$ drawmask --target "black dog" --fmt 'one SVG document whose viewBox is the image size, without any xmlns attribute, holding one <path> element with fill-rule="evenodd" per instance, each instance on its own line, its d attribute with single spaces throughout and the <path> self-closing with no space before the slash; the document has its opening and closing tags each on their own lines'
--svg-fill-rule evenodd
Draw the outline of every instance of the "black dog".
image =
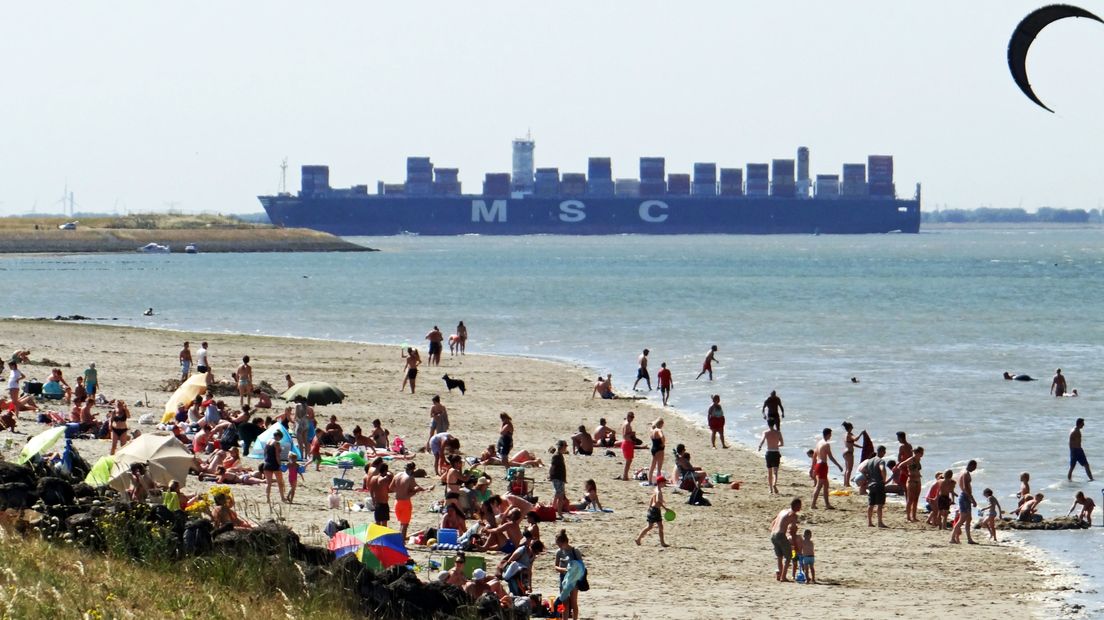
<svg viewBox="0 0 1104 620">
<path fill-rule="evenodd" d="M 447 374 L 442 377 L 450 393 L 455 387 L 459 389 L 462 395 L 466 393 L 466 386 L 464 381 L 459 379 L 452 379 Z"/>
</svg>

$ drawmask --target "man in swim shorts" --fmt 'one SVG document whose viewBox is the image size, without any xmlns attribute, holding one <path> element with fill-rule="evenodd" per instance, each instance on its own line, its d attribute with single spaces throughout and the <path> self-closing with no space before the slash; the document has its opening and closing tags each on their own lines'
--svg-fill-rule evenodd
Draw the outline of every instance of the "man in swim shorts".
<svg viewBox="0 0 1104 620">
<path fill-rule="evenodd" d="M 179 354 L 179 359 L 181 370 L 181 382 L 186 381 L 190 373 L 192 362 L 192 355 L 189 347 L 190 345 L 188 341 L 183 342 L 183 348 Z"/>
<path fill-rule="evenodd" d="M 816 486 L 814 490 L 812 506 L 815 510 L 818 494 L 823 494 L 826 509 L 833 509 L 829 501 L 828 461 L 833 462 L 842 473 L 843 468 L 833 456 L 830 443 L 832 432 L 832 428 L 823 428 L 822 433 L 822 439 L 818 440 L 814 452 L 816 463 L 814 467 L 814 471 L 816 478 Z"/>
<path fill-rule="evenodd" d="M 768 485 L 770 494 L 780 494 L 777 487 L 778 475 L 778 471 L 780 466 L 781 456 L 780 449 L 784 444 L 783 436 L 779 430 L 773 428 L 769 428 L 763 434 L 758 450 L 763 448 L 764 442 L 767 446 L 766 457 L 766 464 L 768 475 Z"/>
<path fill-rule="evenodd" d="M 780 430 L 780 418 L 784 416 L 784 409 L 781 399 L 773 389 L 769 396 L 764 402 L 762 408 L 763 417 L 767 421 L 768 427 Z"/>
<path fill-rule="evenodd" d="M 667 368 L 667 364 L 665 362 L 661 364 L 661 368 L 657 374 L 658 387 L 661 393 L 663 406 L 667 406 L 673 386 L 673 380 L 671 371 Z"/>
<path fill-rule="evenodd" d="M 648 369 L 648 360 L 649 350 L 645 348 L 638 359 L 638 372 L 636 380 L 633 385 L 633 391 L 637 391 L 637 385 L 641 379 L 645 380 L 649 392 L 652 388 L 650 381 L 650 375 Z"/>
<path fill-rule="evenodd" d="M 1065 394 L 1067 387 L 1066 379 L 1062 373 L 1061 369 L 1059 368 L 1052 380 L 1050 391 L 1055 397 L 1061 397 Z"/>
<path fill-rule="evenodd" d="M 425 339 L 429 341 L 427 363 L 431 366 L 435 365 L 439 366 L 442 349 L 442 344 L 444 337 L 438 326 L 434 325 L 433 329 L 426 335 Z"/>
<path fill-rule="evenodd" d="M 250 357 L 248 355 L 242 357 L 242 363 L 238 368 L 236 372 L 239 392 L 239 407 L 244 406 L 251 406 L 251 400 L 253 392 L 253 381 L 252 368 L 250 364 Z"/>
<path fill-rule="evenodd" d="M 635 416 L 634 412 L 630 411 L 626 415 L 625 421 L 621 428 L 622 441 L 621 446 L 622 455 L 625 461 L 623 474 L 620 479 L 625 481 L 629 480 L 629 472 L 635 453 L 635 442 L 636 434 L 632 427 L 632 423 Z"/>
<path fill-rule="evenodd" d="M 802 504 L 800 498 L 794 498 L 791 502 L 790 507 L 779 512 L 772 522 L 770 540 L 775 553 L 777 563 L 776 580 L 787 583 L 786 575 L 790 570 L 790 565 L 793 553 L 787 534 L 790 527 L 796 525 Z"/>
<path fill-rule="evenodd" d="M 412 497 L 418 493 L 426 490 L 418 485 L 414 475 L 416 464 L 412 461 L 406 464 L 403 472 L 397 475 L 391 485 L 391 489 L 395 494 L 396 501 L 395 508 L 395 515 L 400 525 L 400 531 L 404 540 L 407 535 L 407 530 L 412 517 Z"/>
<path fill-rule="evenodd" d="M 393 474 L 389 473 L 387 463 L 381 463 L 376 470 L 375 474 L 369 481 L 368 488 L 374 503 L 374 520 L 376 524 L 385 527 L 390 517 L 389 502 L 391 486 L 393 481 Z"/>
<path fill-rule="evenodd" d="M 1070 452 L 1069 469 L 1067 476 L 1067 480 L 1072 480 L 1072 474 L 1076 466 L 1079 464 L 1084 467 L 1090 481 L 1094 481 L 1088 461 L 1082 446 L 1082 435 L 1081 430 L 1084 425 L 1084 418 L 1078 418 L 1075 423 L 1075 428 L 1069 433 L 1069 448 Z"/>
<path fill-rule="evenodd" d="M 977 503 L 973 496 L 972 489 L 972 472 L 977 468 L 976 460 L 970 460 L 965 468 L 959 475 L 957 482 L 960 493 L 958 499 L 958 514 L 954 522 L 950 543 L 956 544 L 960 543 L 961 532 L 965 530 L 969 544 L 978 544 L 973 539 L 971 533 L 971 525 L 973 510 L 977 507 Z"/>
<path fill-rule="evenodd" d="M 699 379 L 704 374 L 708 373 L 710 382 L 713 380 L 713 374 L 712 367 L 713 363 L 717 361 L 715 355 L 718 350 L 717 345 L 712 345 L 703 362 L 702 371 L 696 376 L 695 380 Z"/>
</svg>

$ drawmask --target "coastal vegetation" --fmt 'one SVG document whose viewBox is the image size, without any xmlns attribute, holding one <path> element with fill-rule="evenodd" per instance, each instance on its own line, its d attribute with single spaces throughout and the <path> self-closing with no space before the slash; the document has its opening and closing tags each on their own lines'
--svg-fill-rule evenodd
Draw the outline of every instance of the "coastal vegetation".
<svg viewBox="0 0 1104 620">
<path fill-rule="evenodd" d="M 921 223 L 1021 223 L 1044 224 L 1098 224 L 1103 222 L 1100 209 L 1087 210 L 1081 209 L 1065 209 L 1042 207 L 1034 212 L 1029 212 L 1022 208 L 1001 208 L 985 207 L 971 210 L 965 209 L 945 209 L 921 212 Z"/>
</svg>

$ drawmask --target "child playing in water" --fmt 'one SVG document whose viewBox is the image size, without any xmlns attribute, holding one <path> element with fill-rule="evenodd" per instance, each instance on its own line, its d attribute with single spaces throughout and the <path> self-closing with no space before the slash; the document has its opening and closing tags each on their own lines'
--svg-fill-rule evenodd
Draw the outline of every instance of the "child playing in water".
<svg viewBox="0 0 1104 620">
<path fill-rule="evenodd" d="M 1072 514 L 1073 510 L 1079 505 L 1081 505 L 1082 509 L 1079 515 L 1079 520 L 1088 524 L 1091 525 L 1091 519 L 1092 513 L 1095 507 L 1095 501 L 1088 497 L 1084 493 L 1079 491 L 1076 495 L 1074 503 L 1068 514 Z"/>
<path fill-rule="evenodd" d="M 299 472 L 299 466 L 295 452 L 289 452 L 288 457 L 287 470 L 290 489 L 287 496 L 288 500 L 288 503 L 292 503 L 296 491 Z"/>
<path fill-rule="evenodd" d="M 657 525 L 660 542 L 662 547 L 666 547 L 670 546 L 665 542 L 664 536 L 663 523 L 664 517 L 662 512 L 667 508 L 664 502 L 662 491 L 666 484 L 666 478 L 662 475 L 658 475 L 655 479 L 655 487 L 654 492 L 650 500 L 647 515 L 647 526 L 640 532 L 635 540 L 637 545 L 641 545 L 641 539 Z"/>
<path fill-rule="evenodd" d="M 982 521 L 982 525 L 988 530 L 991 540 L 995 542 L 997 541 L 995 526 L 995 521 L 998 515 L 1003 516 L 1003 511 L 992 490 L 986 487 L 983 492 L 983 496 L 988 502 L 988 513 Z"/>
<path fill-rule="evenodd" d="M 815 555 L 814 544 L 812 538 L 812 533 L 810 529 L 804 530 L 803 538 L 800 543 L 801 555 L 801 563 L 804 571 L 807 577 L 807 583 L 816 584 L 815 571 Z"/>
</svg>

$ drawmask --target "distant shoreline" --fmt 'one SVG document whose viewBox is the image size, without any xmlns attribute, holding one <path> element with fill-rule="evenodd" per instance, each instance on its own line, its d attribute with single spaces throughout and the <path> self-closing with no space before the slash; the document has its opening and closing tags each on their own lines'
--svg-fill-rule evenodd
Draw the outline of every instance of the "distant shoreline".
<svg viewBox="0 0 1104 620">
<path fill-rule="evenodd" d="M 1061 230 L 1104 229 L 1104 224 L 1087 222 L 1083 223 L 1030 222 L 963 222 L 959 223 L 945 222 L 921 222 L 920 232 L 936 230 L 942 231 L 949 230 L 1017 230 L 1036 229 Z"/>
<path fill-rule="evenodd" d="M 151 243 L 168 246 L 173 254 L 184 252 L 186 246 L 195 245 L 198 253 L 283 252 L 352 252 L 379 251 L 327 233 L 306 229 L 277 227 L 244 223 L 230 218 L 213 217 L 192 218 L 156 215 L 113 219 L 103 218 L 77 223 L 77 230 L 59 230 L 58 225 L 65 222 L 57 218 L 0 218 L 0 254 L 138 253 L 141 247 Z"/>
</svg>

